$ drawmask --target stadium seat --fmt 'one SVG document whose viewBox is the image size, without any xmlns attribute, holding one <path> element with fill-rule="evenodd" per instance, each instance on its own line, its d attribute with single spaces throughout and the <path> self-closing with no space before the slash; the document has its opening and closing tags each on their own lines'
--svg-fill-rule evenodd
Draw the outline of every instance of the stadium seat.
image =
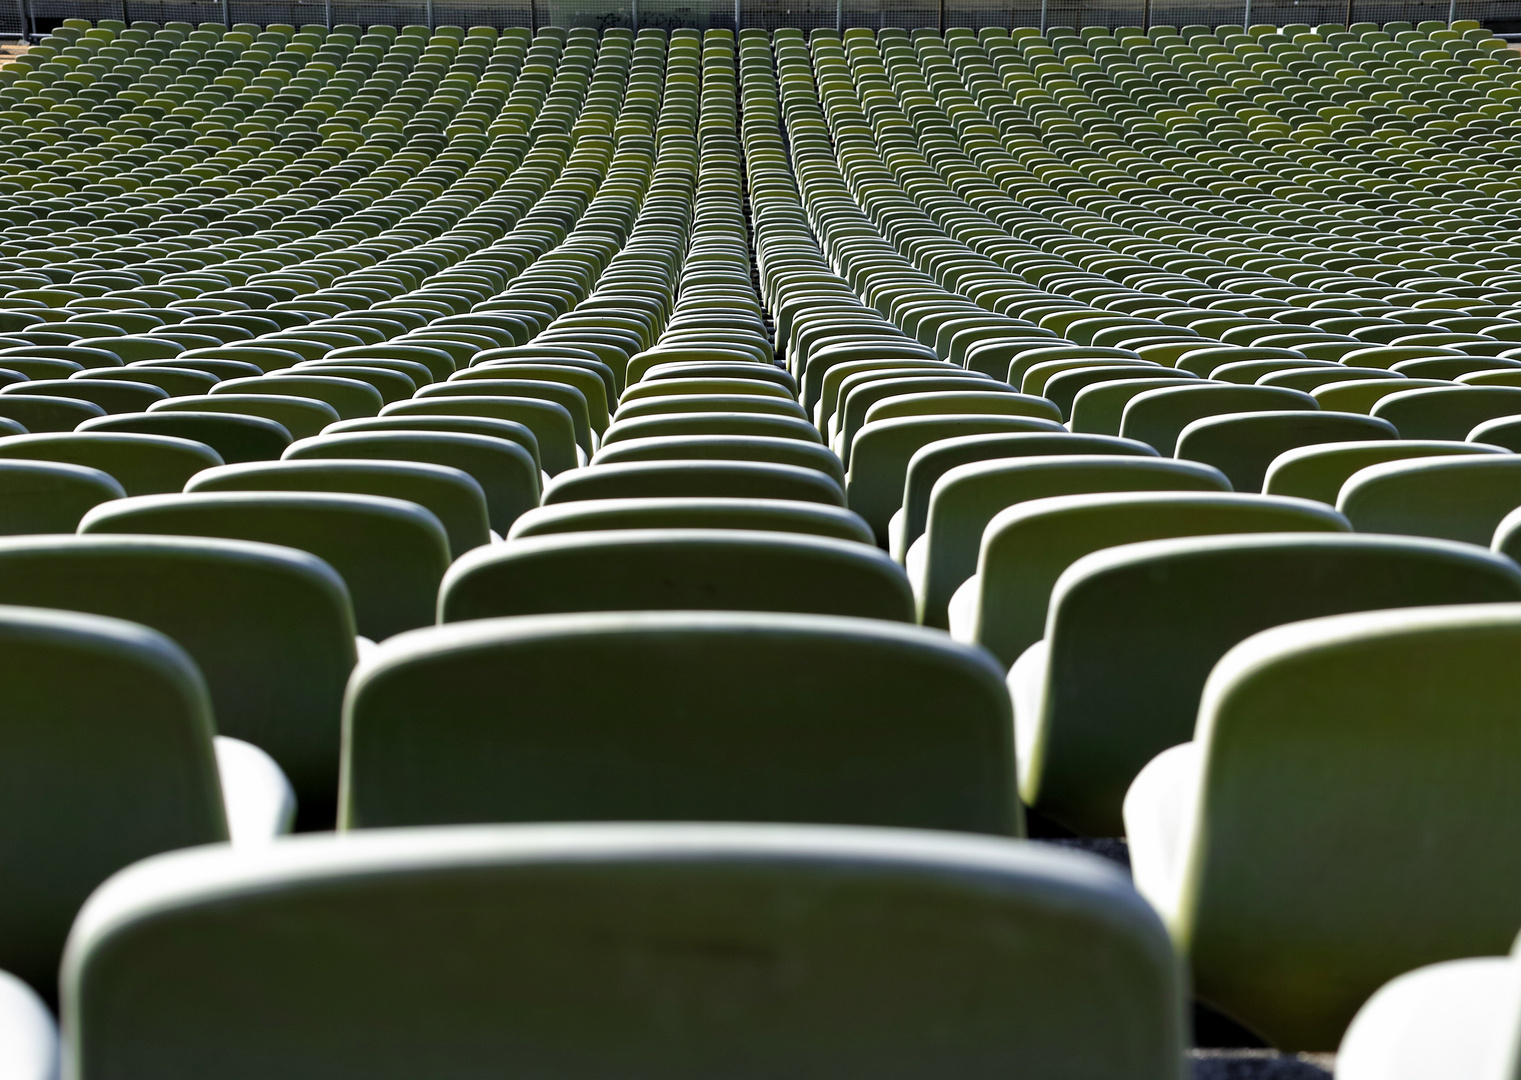
<svg viewBox="0 0 1521 1080">
<path fill-rule="evenodd" d="M 59 961 L 73 916 L 92 890 L 111 874 L 145 856 L 175 848 L 237 840 L 241 845 L 269 840 L 286 824 L 290 789 L 269 758 L 248 744 L 218 738 L 204 683 L 193 661 L 183 650 L 158 632 L 116 619 L 26 607 L 0 608 L 8 707 L 3 727 L 7 824 L 2 839 L 12 881 L 0 942 L 5 968 L 47 999 L 57 1000 Z"/>
<path fill-rule="evenodd" d="M 1478 549 L 1405 538 L 1294 533 L 1165 539 L 1108 548 L 1072 562 L 1052 589 L 1044 638 L 1020 656 L 1009 677 L 1020 741 L 1021 794 L 1027 804 L 1082 835 L 1110 836 L 1122 832 L 1121 806 L 1128 784 L 1153 756 L 1188 739 L 1209 669 L 1237 642 L 1270 626 L 1349 611 L 1464 603 L 1501 603 L 1521 596 L 1521 574 L 1514 565 Z M 1229 605 L 1208 601 L 1229 591 Z"/>
<path fill-rule="evenodd" d="M 1289 411 L 1275 412 L 1265 411 L 1207 417 L 1192 421 L 1179 434 L 1176 445 L 1177 458 L 1198 461 L 1220 468 L 1237 492 L 1262 492 L 1267 470 L 1283 452 L 1306 445 L 1395 439 L 1399 435 L 1392 425 L 1372 417 L 1351 413 Z"/>
<path fill-rule="evenodd" d="M 507 538 L 514 539 L 570 532 L 640 528 L 669 529 L 734 529 L 802 533 L 872 544 L 876 541 L 867 524 L 852 511 L 822 503 L 763 498 L 674 497 L 587 499 L 536 508 L 523 514 L 514 524 Z"/>
<path fill-rule="evenodd" d="M 378 641 L 405 630 L 432 624 L 437 587 L 449 562 L 449 540 L 438 517 L 417 503 L 389 497 L 330 492 L 288 491 L 202 491 L 194 493 L 120 499 L 92 510 L 79 524 L 81 534 L 116 533 L 220 537 L 286 546 L 311 553 L 338 571 L 352 599 L 356 626 L 362 636 Z"/>
<path fill-rule="evenodd" d="M 1264 493 L 1313 499 L 1334 506 L 1343 485 L 1350 476 L 1371 465 L 1414 458 L 1501 453 L 1502 447 L 1479 443 L 1424 440 L 1375 440 L 1319 443 L 1287 450 L 1274 459 L 1268 468 L 1263 487 Z"/>
<path fill-rule="evenodd" d="M 882 553 L 849 541 L 732 529 L 595 530 L 515 539 L 510 543 L 475 553 L 452 564 L 439 590 L 440 623 L 500 616 L 598 611 L 709 610 L 806 612 L 914 622 L 913 595 L 903 571 Z"/>
<path fill-rule="evenodd" d="M 881 620 L 775 614 L 673 612 L 558 615 L 479 620 L 423 631 L 387 644 L 354 679 L 346 702 L 345 791 L 341 821 L 349 828 L 496 821 L 735 820 L 896 825 L 1020 835 L 1008 697 L 988 656 L 926 631 Z M 557 691 L 568 678 L 581 680 L 574 708 Z M 725 722 L 715 729 L 708 704 L 725 694 Z M 836 767 L 843 751 L 858 763 L 847 776 Z M 504 712 L 497 687 L 512 685 L 511 710 Z M 418 742 L 418 725 L 425 725 L 440 736 Z M 747 686 L 740 698 L 720 688 Z M 575 673 L 599 672 L 593 684 Z"/>
<path fill-rule="evenodd" d="M 186 485 L 186 492 L 221 491 L 320 491 L 382 496 L 416 503 L 434 514 L 447 533 L 453 558 L 491 541 L 485 492 L 472 475 L 454 467 L 411 461 L 332 459 L 328 460 L 296 460 L 223 466 L 201 471 Z"/>
<path fill-rule="evenodd" d="M 206 682 L 219 731 L 256 745 L 274 757 L 296 788 L 300 828 L 331 826 L 336 802 L 339 718 L 343 687 L 355 662 L 354 617 L 343 582 L 330 567 L 310 555 L 286 548 L 233 540 L 176 537 L 91 535 L 74 537 L 17 537 L 0 542 L 0 603 L 85 612 L 140 623 L 172 639 L 193 658 Z"/>
<path fill-rule="evenodd" d="M 1507 673 L 1521 623 L 1521 606 L 1500 603 L 1352 614 L 1283 625 L 1248 638 L 1219 660 L 1205 689 L 1193 741 L 1170 749 L 1148 764 L 1126 795 L 1125 822 L 1137 887 L 1157 908 L 1177 941 L 1187 941 L 1197 994 L 1284 1049 L 1335 1048 L 1359 1008 L 1387 980 L 1428 963 L 1504 953 L 1521 922 L 1513 787 L 1502 779 L 1518 755 Z"/>
<path fill-rule="evenodd" d="M 284 452 L 283 461 L 329 460 L 375 460 L 416 462 L 460 469 L 472 477 L 484 491 L 491 528 L 503 535 L 522 512 L 540 504 L 541 477 L 532 453 L 518 442 L 495 436 L 468 432 L 406 428 L 390 430 L 336 432 L 295 442 Z"/>
<path fill-rule="evenodd" d="M 125 497 L 126 491 L 112 476 L 96 468 L 59 462 L 11 459 L 0 461 L 0 535 L 73 532 L 86 512 L 100 503 Z"/>
<path fill-rule="evenodd" d="M 1148 457 L 1099 454 L 1077 454 L 1040 457 L 997 459 L 955 466 L 933 484 L 924 534 L 909 547 L 905 561 L 918 601 L 923 624 L 948 629 L 948 605 L 956 589 L 976 572 L 979 547 L 987 524 L 1001 511 L 1026 500 L 1099 491 L 1230 491 L 1230 484 L 1220 472 L 1209 465 Z"/>
<path fill-rule="evenodd" d="M 137 496 L 179 491 L 191 476 L 203 469 L 223 464 L 223 458 L 207 444 L 181 437 L 156 434 L 113 432 L 19 434 L 0 439 L 0 458 L 53 461 L 96 469 L 113 477 L 129 495 Z"/>
<path fill-rule="evenodd" d="M 1255 533 L 1334 532 L 1351 530 L 1345 519 L 1329 508 L 1297 499 L 1216 492 L 1122 492 L 1055 496 L 1016 503 L 995 515 L 983 532 L 976 573 L 955 592 L 949 606 L 950 631 L 959 640 L 983 644 L 1009 668 L 1044 635 L 1052 590 L 1068 567 L 1083 556 L 1115 546 L 1176 537 Z"/>
<path fill-rule="evenodd" d="M 1171 1080 L 1178 1075 L 1184 1019 L 1177 962 L 1156 917 L 1114 870 L 1085 857 L 939 833 L 769 825 L 561 825 L 376 831 L 340 838 L 301 837 L 244 860 L 212 848 L 146 861 L 96 895 L 79 920 L 67 960 L 64 1011 L 76 1017 L 81 1073 L 180 1080 L 206 1067 L 227 1078 L 248 1076 L 247 1062 L 302 1080 L 350 1066 L 378 1079 L 527 1066 L 554 1080 L 581 1074 L 589 1028 L 604 1032 L 593 1054 L 598 1070 L 719 1068 L 740 1080 L 777 1075 L 1104 1075 L 1117 1068 L 1136 1080 Z M 749 957 L 792 957 L 802 973 L 758 988 L 749 960 L 738 992 L 732 963 L 705 959 L 718 942 Z M 704 1008 L 672 1030 L 670 1001 L 707 1002 L 735 992 L 762 993 L 770 1005 L 714 1015 Z M 186 1032 L 193 1004 L 199 1064 L 169 1065 Z M 944 980 L 983 988 L 972 999 L 944 994 Z M 545 1015 L 577 1017 L 570 1027 L 544 1026 Z M 943 973 L 933 979 L 904 979 L 908 971 Z M 182 977 L 162 977 L 171 962 Z"/>
<path fill-rule="evenodd" d="M 1454 456 L 1413 458 L 1366 466 L 1354 473 L 1343 483 L 1336 505 L 1358 532 L 1378 532 L 1437 537 L 1488 546 L 1500 519 L 1521 503 L 1521 460 L 1510 454 L 1467 454 Z"/>
</svg>

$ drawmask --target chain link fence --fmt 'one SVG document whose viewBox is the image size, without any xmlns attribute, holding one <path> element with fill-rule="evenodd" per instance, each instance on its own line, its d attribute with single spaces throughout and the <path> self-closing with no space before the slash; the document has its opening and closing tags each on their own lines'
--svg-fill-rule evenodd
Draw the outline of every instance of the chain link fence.
<svg viewBox="0 0 1521 1080">
<path fill-rule="evenodd" d="M 1251 24 L 1336 23 L 1474 19 L 1498 34 L 1521 33 L 1521 0 L 1385 0 L 1243 0 L 1226 6 L 1201 0 L 0 0 L 0 37 L 45 34 L 67 18 L 167 21 L 234 23 L 343 24 L 444 25 L 631 27 L 741 27 L 813 29 L 951 27 L 1051 27 Z"/>
</svg>

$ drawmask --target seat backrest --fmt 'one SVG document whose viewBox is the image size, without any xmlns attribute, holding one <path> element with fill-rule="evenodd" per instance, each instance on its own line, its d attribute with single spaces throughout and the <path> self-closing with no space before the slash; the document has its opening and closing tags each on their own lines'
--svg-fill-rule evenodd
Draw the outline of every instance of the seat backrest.
<svg viewBox="0 0 1521 1080">
<path fill-rule="evenodd" d="M 1115 835 L 1121 828 L 1121 805 L 1127 788 L 1141 768 L 1160 751 L 1189 739 L 1205 680 L 1217 660 L 1246 636 L 1283 623 L 1352 611 L 1463 603 L 1499 603 L 1521 600 L 1521 569 L 1483 549 L 1415 538 L 1295 533 L 1166 539 L 1112 548 L 1080 558 L 1063 573 L 1052 592 L 1042 654 L 1031 655 L 1029 677 L 1043 676 L 1043 692 L 1020 717 L 1022 793 L 1028 804 L 1089 835 Z"/>
<path fill-rule="evenodd" d="M 203 412 L 221 412 L 259 416 L 280 423 L 296 440 L 318 434 L 329 424 L 339 421 L 339 413 L 325 402 L 310 398 L 299 398 L 266 393 L 262 394 L 224 394 L 171 398 L 149 407 L 148 413 L 184 411 Z"/>
<path fill-rule="evenodd" d="M 80 424 L 76 430 L 80 432 L 125 432 L 164 435 L 186 439 L 208 445 L 227 463 L 277 459 L 291 441 L 291 434 L 280 423 L 258 416 L 213 412 L 167 411 L 128 413 L 95 418 Z"/>
<path fill-rule="evenodd" d="M 173 436 L 112 432 L 82 433 L 71 432 L 17 435 L 0 438 L 0 457 L 55 461 L 90 467 L 107 473 L 120 483 L 128 495 L 144 495 L 180 491 L 190 477 L 202 469 L 223 464 L 223 459 L 207 444 Z"/>
<path fill-rule="evenodd" d="M 336 803 L 339 721 L 343 689 L 355 661 L 354 620 L 346 588 L 334 569 L 306 552 L 236 540 L 181 537 L 88 535 L 0 540 L 0 603 L 53 608 L 130 620 L 164 634 L 189 653 L 206 680 L 219 732 L 253 743 L 274 757 L 295 787 L 302 827 L 331 827 Z"/>
<path fill-rule="evenodd" d="M 542 477 L 532 454 L 520 444 L 504 438 L 467 432 L 404 429 L 396 430 L 342 432 L 299 440 L 288 448 L 282 459 L 288 461 L 361 459 L 412 461 L 456 468 L 470 475 L 484 491 L 491 528 L 503 536 L 520 514 L 540 503 Z"/>
<path fill-rule="evenodd" d="M 1027 500 L 1061 495 L 1124 491 L 1230 491 L 1230 485 L 1213 466 L 1152 457 L 1097 454 L 1068 455 L 988 460 L 956 466 L 942 475 L 932 489 L 924 537 L 915 543 L 923 545 L 920 555 L 911 548 L 910 575 L 916 578 L 922 622 L 946 629 L 950 596 L 975 571 L 984 528 L 1000 510 Z"/>
<path fill-rule="evenodd" d="M 763 1078 L 828 1075 L 846 1080 L 1022 1075 L 1177 1080 L 1183 1042 L 1182 978 L 1164 928 L 1117 871 L 1081 856 L 974 837 L 879 830 L 730 825 L 690 826 L 609 825 L 469 828 L 296 838 L 245 856 L 212 849 L 163 857 L 132 869 L 96 896 L 82 916 L 67 957 L 65 1004 L 80 1075 L 136 1080 L 326 1078 L 345 1073 L 384 1080 L 527 1072 L 547 1080 L 584 1078 L 589 1054 L 599 1074 Z M 970 997 L 944 993 L 946 983 L 980 988 Z"/>
<path fill-rule="evenodd" d="M 799 612 L 914 621 L 913 595 L 903 571 L 882 552 L 859 543 L 807 535 L 727 529 L 600 530 L 542 536 L 478 550 L 454 562 L 439 589 L 439 622 L 518 615 L 587 611 L 708 610 Z"/>
<path fill-rule="evenodd" d="M 1395 426 L 1403 438 L 1462 441 L 1478 424 L 1498 417 L 1521 414 L 1521 386 L 1472 386 L 1450 385 L 1406 390 L 1389 394 L 1372 406 L 1371 415 L 1384 419 Z"/>
<path fill-rule="evenodd" d="M 204 681 L 186 652 L 154 630 L 118 619 L 28 607 L 0 607 L 0 679 L 6 703 L 0 723 L 0 792 L 0 856 L 6 868 L 6 903 L 0 907 L 0 966 L 28 982 L 44 998 L 56 1001 L 58 964 L 73 917 L 93 889 L 114 872 L 146 856 L 176 848 L 227 840 L 227 832 L 212 742 L 216 730 Z"/>
<path fill-rule="evenodd" d="M 1176 443 L 1176 457 L 1208 463 L 1223 471 L 1237 492 L 1261 492 L 1269 465 L 1283 452 L 1305 445 L 1332 442 L 1391 440 L 1399 434 L 1386 422 L 1359 414 L 1306 411 L 1234 413 L 1202 418 L 1185 426 Z"/>
<path fill-rule="evenodd" d="M 1206 417 L 1230 413 L 1269 411 L 1312 411 L 1320 408 L 1309 394 L 1285 388 L 1210 383 L 1160 387 L 1143 392 L 1130 400 L 1124 409 L 1118 434 L 1148 443 L 1165 456 L 1172 456 L 1176 451 L 1179 435 L 1193 421 Z"/>
<path fill-rule="evenodd" d="M 883 547 L 888 543 L 890 518 L 902 505 L 906 474 L 910 460 L 918 449 L 933 442 L 958 436 L 992 433 L 1043 432 L 1063 432 L 1061 425 L 1047 420 L 1025 417 L 962 414 L 947 416 L 914 416 L 891 419 L 863 426 L 854 440 L 846 487 L 848 505 L 868 521 Z"/>
<path fill-rule="evenodd" d="M 1083 454 L 1156 457 L 1156 451 L 1144 443 L 1108 436 L 1088 436 L 1062 433 L 1029 432 L 1008 434 L 997 433 L 954 437 L 926 445 L 914 453 L 908 464 L 901 512 L 893 518 L 899 525 L 893 539 L 896 553 L 903 552 L 922 535 L 927 521 L 931 493 L 936 482 L 951 468 L 977 461 L 1006 458 Z"/>
<path fill-rule="evenodd" d="M 686 435 L 621 441 L 599 450 L 592 458 L 591 465 L 613 464 L 634 461 L 681 460 L 695 459 L 757 461 L 796 465 L 815 469 L 826 474 L 843 486 L 844 472 L 839 458 L 825 447 L 800 440 L 765 436 L 727 435 Z"/>
<path fill-rule="evenodd" d="M 1344 482 L 1360 469 L 1385 462 L 1421 457 L 1455 456 L 1504 453 L 1503 447 L 1476 443 L 1423 440 L 1376 440 L 1320 443 L 1287 450 L 1274 459 L 1268 469 L 1263 485 L 1264 493 L 1313 499 L 1331 505 L 1335 505 Z"/>
<path fill-rule="evenodd" d="M 449 539 L 437 517 L 418 504 L 394 498 L 333 492 L 260 491 L 256 492 L 204 492 L 123 499 L 95 508 L 81 521 L 79 532 L 221 537 L 280 545 L 311 553 L 338 571 L 351 595 L 358 633 L 376 640 L 432 622 L 437 587 L 449 562 Z"/>
<path fill-rule="evenodd" d="M 471 621 L 420 632 L 382 647 L 352 679 L 346 706 L 346 757 L 342 820 L 348 827 L 500 821 L 737 820 L 896 825 L 1015 835 L 1023 829 L 1013 787 L 1012 728 L 1002 673 L 987 654 L 918 628 L 880 620 L 740 612 L 636 612 L 531 616 Z M 725 700 L 723 723 L 713 724 L 715 694 Z M 513 686 L 511 710 L 501 707 L 502 686 Z M 838 767 L 843 753 L 854 763 L 846 775 Z"/>
<path fill-rule="evenodd" d="M 568 410 L 557 402 L 526 397 L 461 395 L 441 397 L 417 398 L 391 403 L 380 410 L 380 416 L 443 415 L 468 415 L 492 417 L 518 422 L 529 428 L 537 439 L 541 466 L 552 476 L 577 466 L 577 447 L 573 420 Z"/>
<path fill-rule="evenodd" d="M 1111 547 L 1164 538 L 1242 533 L 1350 532 L 1348 522 L 1329 507 L 1298 499 L 1219 492 L 1144 492 L 1063 495 L 1022 502 L 996 513 L 983 532 L 975 579 L 967 582 L 953 599 L 950 622 L 958 637 L 978 641 L 1010 666 L 1043 636 L 1051 593 L 1061 574 L 1080 557 Z"/>
<path fill-rule="evenodd" d="M 850 510 L 820 503 L 762 498 L 677 497 L 586 499 L 529 510 L 515 522 L 507 538 L 513 539 L 562 533 L 611 529 L 679 528 L 763 530 L 824 536 L 874 545 L 875 537 L 862 519 Z"/>
<path fill-rule="evenodd" d="M 100 469 L 61 462 L 9 459 L 0 461 L 0 535 L 15 535 L 73 532 L 84 513 L 102 502 L 124 497 L 126 492 L 112 476 Z"/>
<path fill-rule="evenodd" d="M 1358 531 L 1438 537 L 1488 546 L 1499 520 L 1521 503 L 1521 458 L 1510 454 L 1483 454 L 1397 460 L 1365 467 L 1352 474 L 1343 485 L 1336 505 Z"/>
<path fill-rule="evenodd" d="M 837 506 L 845 505 L 843 495 L 833 478 L 812 468 L 770 462 L 710 460 L 681 460 L 673 461 L 644 461 L 588 467 L 554 478 L 544 491 L 544 506 L 584 499 L 632 498 L 684 496 L 692 497 L 767 498 L 817 502 Z"/>
<path fill-rule="evenodd" d="M 248 463 L 211 468 L 196 475 L 186 486 L 186 492 L 221 491 L 322 491 L 384 496 L 417 503 L 432 512 L 446 529 L 453 558 L 491 540 L 485 491 L 471 475 L 455 467 L 419 462 L 380 460 L 323 460 L 319 459 Z"/>
<path fill-rule="evenodd" d="M 1521 761 L 1521 730 L 1515 723 L 1515 652 L 1521 645 L 1521 605 L 1505 604 L 1349 614 L 1278 627 L 1241 642 L 1216 665 L 1205 690 L 1195 736 L 1204 779 L 1189 787 L 1180 859 L 1187 865 L 1186 884 L 1168 901 L 1177 935 L 1190 942 L 1197 991 L 1260 1031 L 1277 1046 L 1334 1046 L 1359 1006 L 1388 979 L 1427 963 L 1506 952 L 1521 916 L 1521 790 L 1511 781 Z"/>
</svg>

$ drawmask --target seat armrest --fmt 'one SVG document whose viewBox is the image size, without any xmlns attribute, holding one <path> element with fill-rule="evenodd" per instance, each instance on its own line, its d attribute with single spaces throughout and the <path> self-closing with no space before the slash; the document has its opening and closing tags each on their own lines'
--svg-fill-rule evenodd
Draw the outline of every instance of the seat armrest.
<svg viewBox="0 0 1521 1080">
<path fill-rule="evenodd" d="M 278 765 L 266 752 L 250 743 L 226 736 L 216 736 L 214 743 L 230 840 L 235 845 L 264 843 L 291 831 L 295 816 L 296 800 L 290 782 Z"/>
<path fill-rule="evenodd" d="M 1521 1019 L 1521 969 L 1513 958 L 1494 957 L 1457 960 L 1431 965 L 1400 976 L 1385 984 L 1362 1006 L 1343 1037 L 1337 1056 L 1336 1080 L 1427 1080 L 1432 1077 L 1461 1077 L 1467 1080 L 1510 1080 L 1507 1062 L 1510 1038 Z"/>
<path fill-rule="evenodd" d="M 54 1017 L 38 995 L 25 982 L 0 970 L 0 1076 L 8 1080 L 57 1080 L 59 1073 L 59 1035 Z"/>
<path fill-rule="evenodd" d="M 1195 741 L 1168 748 L 1150 761 L 1130 784 L 1123 806 L 1123 816 L 1130 853 L 1133 879 L 1137 890 L 1162 914 L 1164 921 L 1172 925 L 1184 868 L 1187 818 L 1196 801 L 1202 760 L 1202 747 Z"/>
</svg>

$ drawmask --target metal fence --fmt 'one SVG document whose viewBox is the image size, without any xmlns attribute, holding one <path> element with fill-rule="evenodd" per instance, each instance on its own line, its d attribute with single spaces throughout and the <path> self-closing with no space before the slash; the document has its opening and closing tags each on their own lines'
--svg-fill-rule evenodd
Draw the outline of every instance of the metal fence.
<svg viewBox="0 0 1521 1080">
<path fill-rule="evenodd" d="M 1200 0 L 9 0 L 0 0 L 0 36 L 17 37 L 24 27 L 30 35 L 44 34 L 68 18 L 237 23 L 443 25 L 639 27 L 735 27 L 781 28 L 916 27 L 1117 26 L 1321 23 L 1447 20 L 1455 11 L 1451 0 L 1239 0 L 1223 5 Z M 1521 0 L 1458 0 L 1455 17 L 1477 20 L 1496 33 L 1521 33 Z"/>
</svg>

